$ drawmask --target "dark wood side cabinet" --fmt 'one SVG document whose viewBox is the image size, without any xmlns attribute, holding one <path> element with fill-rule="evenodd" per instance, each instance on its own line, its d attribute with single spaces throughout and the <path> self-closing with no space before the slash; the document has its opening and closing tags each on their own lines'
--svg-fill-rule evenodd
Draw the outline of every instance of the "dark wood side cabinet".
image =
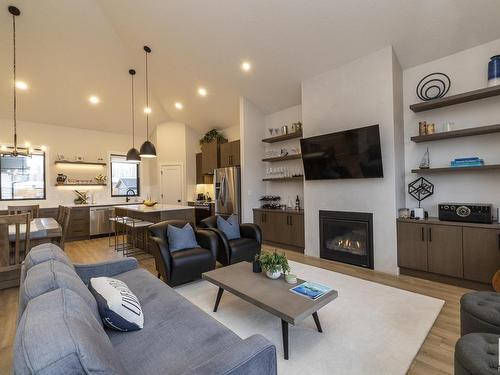
<svg viewBox="0 0 500 375">
<path fill-rule="evenodd" d="M 196 156 L 196 183 L 199 184 L 212 184 L 213 182 L 213 175 L 211 175 L 203 174 L 202 169 L 202 153 L 197 153 Z"/>
<path fill-rule="evenodd" d="M 220 143 L 215 141 L 203 144 L 201 147 L 202 153 L 202 169 L 201 167 L 202 174 L 208 174 L 212 175 L 215 169 L 220 167 Z"/>
<path fill-rule="evenodd" d="M 263 234 L 263 241 L 267 243 L 288 248 L 288 249 L 303 252 L 305 240 L 304 239 L 304 218 L 303 211 L 288 210 L 254 209 L 254 223 L 260 226 Z"/>
<path fill-rule="evenodd" d="M 407 274 L 478 289 L 489 289 L 493 275 L 500 267 L 500 225 L 450 222 L 440 221 L 434 218 L 426 220 L 411 220 L 397 219 L 398 265 L 402 274 Z"/>
<path fill-rule="evenodd" d="M 71 207 L 70 212 L 70 218 L 68 231 L 67 238 L 68 241 L 72 240 L 76 240 L 89 239 L 90 235 L 90 212 L 89 207 Z"/>
<path fill-rule="evenodd" d="M 240 164 L 240 140 L 224 143 L 220 145 L 220 167 L 224 167 L 239 166 Z"/>
</svg>

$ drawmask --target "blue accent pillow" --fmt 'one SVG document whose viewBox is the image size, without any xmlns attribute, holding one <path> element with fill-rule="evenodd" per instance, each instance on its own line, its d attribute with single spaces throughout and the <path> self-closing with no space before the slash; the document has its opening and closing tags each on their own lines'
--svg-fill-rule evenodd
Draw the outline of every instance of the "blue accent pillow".
<svg viewBox="0 0 500 375">
<path fill-rule="evenodd" d="M 237 239 L 241 238 L 240 231 L 239 221 L 238 216 L 233 214 L 226 220 L 221 216 L 217 216 L 217 225 L 218 229 L 222 231 L 226 236 L 230 240 Z"/>
<path fill-rule="evenodd" d="M 188 222 L 182 229 L 172 225 L 168 225 L 167 230 L 167 234 L 169 246 L 169 251 L 176 251 L 186 249 L 194 248 L 198 248 L 201 246 L 197 243 L 194 231 L 191 225 Z"/>
</svg>

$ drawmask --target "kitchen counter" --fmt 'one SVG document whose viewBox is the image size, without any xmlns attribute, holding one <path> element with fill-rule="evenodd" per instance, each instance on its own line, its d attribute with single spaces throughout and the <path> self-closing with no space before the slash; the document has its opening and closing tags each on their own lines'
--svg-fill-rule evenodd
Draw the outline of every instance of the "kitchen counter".
<svg viewBox="0 0 500 375">
<path fill-rule="evenodd" d="M 184 210 L 193 210 L 193 207 L 185 206 L 172 205 L 162 204 L 156 204 L 155 206 L 149 207 L 142 204 L 130 204 L 128 205 L 113 205 L 115 208 L 120 209 L 142 213 L 153 213 L 164 212 Z"/>
</svg>

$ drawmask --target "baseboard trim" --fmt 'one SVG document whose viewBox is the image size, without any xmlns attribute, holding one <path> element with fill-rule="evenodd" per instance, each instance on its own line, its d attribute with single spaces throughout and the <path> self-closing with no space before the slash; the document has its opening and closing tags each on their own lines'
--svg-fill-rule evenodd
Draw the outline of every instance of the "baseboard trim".
<svg viewBox="0 0 500 375">
<path fill-rule="evenodd" d="M 274 246 L 299 253 L 304 254 L 304 248 L 294 246 L 285 244 L 268 241 L 263 241 L 263 244 L 270 246 Z"/>
</svg>

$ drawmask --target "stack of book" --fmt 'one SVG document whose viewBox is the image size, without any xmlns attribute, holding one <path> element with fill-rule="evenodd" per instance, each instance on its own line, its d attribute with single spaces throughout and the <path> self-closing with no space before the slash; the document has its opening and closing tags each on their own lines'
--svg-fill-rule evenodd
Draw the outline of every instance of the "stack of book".
<svg viewBox="0 0 500 375">
<path fill-rule="evenodd" d="M 483 166 L 484 164 L 484 160 L 479 158 L 480 157 L 471 157 L 467 158 L 457 158 L 451 161 L 451 167 L 468 167 Z"/>
</svg>

